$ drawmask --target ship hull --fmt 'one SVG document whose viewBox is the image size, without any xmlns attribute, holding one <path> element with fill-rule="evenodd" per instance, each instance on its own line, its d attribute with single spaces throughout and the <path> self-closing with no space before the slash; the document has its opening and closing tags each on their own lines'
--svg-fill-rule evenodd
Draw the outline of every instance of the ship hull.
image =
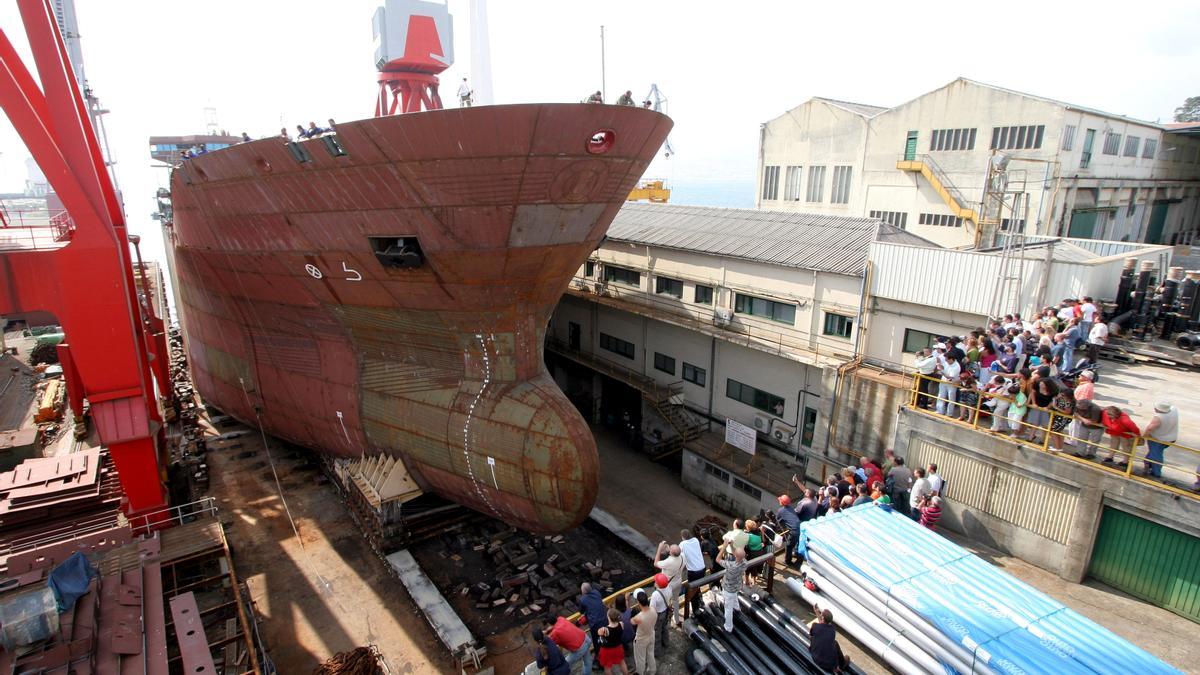
<svg viewBox="0 0 1200 675">
<path fill-rule="evenodd" d="M 552 533 L 572 528 L 590 513 L 598 487 L 598 459 L 590 429 L 545 371 L 541 352 L 548 318 L 574 273 L 596 246 L 671 127 L 670 119 L 651 111 L 617 106 L 545 104 L 434 111 L 338 125 L 335 144 L 318 139 L 291 146 L 269 138 L 189 159 L 172 175 L 173 224 L 167 227 L 185 337 L 196 387 L 207 401 L 242 420 L 261 423 L 269 433 L 322 452 L 351 457 L 381 453 L 401 458 L 418 486 L 528 530 Z M 381 242 L 416 238 L 424 262 L 412 269 L 389 267 L 377 253 Z M 588 143 L 595 133 L 609 131 L 604 149 Z"/>
</svg>

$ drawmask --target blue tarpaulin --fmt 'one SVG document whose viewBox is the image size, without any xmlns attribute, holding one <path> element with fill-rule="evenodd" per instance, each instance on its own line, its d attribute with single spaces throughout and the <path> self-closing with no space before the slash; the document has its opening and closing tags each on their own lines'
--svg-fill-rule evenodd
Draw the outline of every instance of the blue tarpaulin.
<svg viewBox="0 0 1200 675">
<path fill-rule="evenodd" d="M 1033 673 L 1175 673 L 1179 672 L 1147 652 L 894 510 L 866 504 L 838 513 L 803 523 L 797 547 L 801 552 L 812 551 L 852 572 L 854 577 L 882 592 L 892 602 L 907 606 L 937 630 L 962 645 L 997 672 L 1018 674 Z"/>
<path fill-rule="evenodd" d="M 77 551 L 53 569 L 48 578 L 48 585 L 54 594 L 59 613 L 71 609 L 79 598 L 87 592 L 91 579 L 95 577 L 97 573 L 83 553 Z"/>
</svg>

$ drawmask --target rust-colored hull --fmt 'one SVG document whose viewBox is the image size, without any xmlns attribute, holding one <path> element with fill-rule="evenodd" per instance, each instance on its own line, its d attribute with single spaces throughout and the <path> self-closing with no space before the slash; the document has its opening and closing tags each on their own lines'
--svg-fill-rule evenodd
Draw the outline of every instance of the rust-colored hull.
<svg viewBox="0 0 1200 675">
<path fill-rule="evenodd" d="M 598 462 L 591 430 L 544 370 L 542 351 L 546 322 L 573 274 L 595 247 L 671 128 L 670 119 L 648 110 L 603 105 L 539 104 L 436 111 L 338 124 L 337 140 L 347 155 L 335 157 L 319 139 L 302 143 L 312 160 L 300 163 L 282 142 L 270 138 L 192 158 L 171 176 L 174 221 L 168 245 L 174 260 L 183 323 L 195 384 L 207 401 L 240 419 L 254 421 L 257 409 L 268 432 L 313 449 L 348 456 L 385 453 L 401 457 L 421 487 L 534 532 L 572 529 L 588 515 L 597 493 Z M 375 258 L 369 236 L 417 236 L 427 261 L 418 269 L 386 268 Z M 612 147 L 603 154 L 588 153 L 588 138 L 605 128 L 614 132 Z"/>
</svg>

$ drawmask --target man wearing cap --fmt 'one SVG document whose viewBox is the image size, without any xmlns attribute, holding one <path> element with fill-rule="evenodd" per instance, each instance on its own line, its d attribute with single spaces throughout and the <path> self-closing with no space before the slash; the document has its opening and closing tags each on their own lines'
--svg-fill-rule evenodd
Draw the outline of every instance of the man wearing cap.
<svg viewBox="0 0 1200 675">
<path fill-rule="evenodd" d="M 1148 446 L 1144 462 L 1145 475 L 1161 479 L 1163 465 L 1164 453 L 1168 443 L 1174 443 L 1178 437 L 1178 409 L 1168 402 L 1163 401 L 1156 403 L 1154 416 L 1147 425 L 1144 431 Z"/>
<path fill-rule="evenodd" d="M 650 595 L 650 607 L 656 612 L 656 619 L 654 629 L 655 646 L 654 651 L 656 657 L 661 655 L 663 650 L 667 649 L 669 633 L 668 629 L 669 613 L 668 594 L 669 580 L 666 574 L 660 573 L 654 576 L 654 587 Z"/>
<path fill-rule="evenodd" d="M 669 582 L 665 591 L 668 609 L 666 613 L 674 615 L 676 626 L 682 622 L 679 613 L 679 594 L 684 576 L 684 562 L 679 545 L 672 545 L 668 547 L 667 542 L 663 541 L 659 545 L 654 564 L 661 571 Z M 663 646 L 666 646 L 665 634 L 663 640 Z M 662 557 L 664 552 L 668 553 L 667 557 Z M 665 617 L 659 617 L 665 624 Z"/>
<path fill-rule="evenodd" d="M 776 520 L 780 525 L 788 530 L 783 539 L 783 546 L 785 550 L 785 565 L 792 566 L 794 562 L 794 548 L 792 544 L 796 539 L 801 521 L 797 512 L 792 506 L 792 502 L 789 495 L 783 494 L 776 498 L 780 506 L 776 513 Z"/>
</svg>

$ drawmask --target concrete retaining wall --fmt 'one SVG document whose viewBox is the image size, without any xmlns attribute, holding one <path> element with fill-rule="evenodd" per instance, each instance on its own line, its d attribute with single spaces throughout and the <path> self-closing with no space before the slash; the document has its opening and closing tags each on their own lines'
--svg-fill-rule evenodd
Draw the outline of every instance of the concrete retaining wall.
<svg viewBox="0 0 1200 675">
<path fill-rule="evenodd" d="M 1076 583 L 1085 577 L 1105 504 L 1195 536 L 1200 536 L 1200 502 L 1027 446 L 903 407 L 898 415 L 893 449 L 914 466 L 935 461 L 947 483 L 941 525 L 1050 571 Z"/>
</svg>

